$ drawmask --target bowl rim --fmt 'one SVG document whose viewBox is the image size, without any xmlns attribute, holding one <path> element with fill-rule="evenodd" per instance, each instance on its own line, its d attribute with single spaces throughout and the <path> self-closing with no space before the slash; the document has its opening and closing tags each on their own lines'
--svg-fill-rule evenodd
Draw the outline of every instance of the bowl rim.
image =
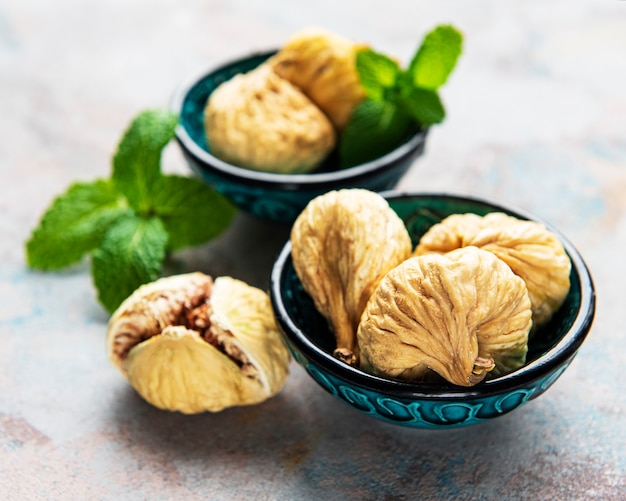
<svg viewBox="0 0 626 501">
<path fill-rule="evenodd" d="M 562 233 L 546 221 L 525 210 L 484 197 L 444 192 L 429 192 L 389 190 L 379 193 L 389 201 L 404 198 L 446 198 L 452 200 L 477 203 L 496 211 L 502 211 L 519 218 L 535 221 L 543 224 L 559 238 L 571 260 L 572 267 L 578 275 L 580 283 L 580 306 L 571 327 L 559 341 L 547 352 L 513 372 L 493 379 L 484 381 L 472 387 L 408 382 L 390 379 L 367 373 L 340 361 L 314 344 L 295 324 L 285 307 L 280 286 L 286 263 L 291 259 L 291 241 L 287 241 L 279 253 L 273 267 L 270 279 L 270 295 L 277 323 L 283 335 L 312 361 L 342 380 L 370 391 L 410 399 L 463 401 L 506 393 L 518 388 L 526 387 L 529 383 L 546 376 L 561 366 L 570 362 L 576 354 L 589 332 L 595 315 L 595 287 L 587 266 L 577 249 Z"/>
<path fill-rule="evenodd" d="M 393 150 L 378 158 L 353 167 L 327 172 L 315 172 L 303 174 L 286 174 L 258 171 L 237 166 L 224 161 L 214 156 L 195 142 L 183 124 L 179 122 L 175 129 L 176 139 L 186 152 L 192 156 L 199 164 L 200 168 L 213 170 L 232 179 L 245 180 L 249 183 L 294 186 L 305 186 L 309 188 L 319 187 L 344 181 L 351 181 L 368 175 L 379 170 L 384 170 L 400 160 L 410 155 L 424 143 L 430 127 L 421 128 L 405 142 Z M 193 73 L 182 82 L 175 90 L 170 101 L 170 110 L 180 115 L 187 96 L 191 90 L 203 79 L 236 63 L 257 57 L 270 56 L 275 53 L 278 49 L 257 51 L 219 63 L 211 65 Z"/>
</svg>

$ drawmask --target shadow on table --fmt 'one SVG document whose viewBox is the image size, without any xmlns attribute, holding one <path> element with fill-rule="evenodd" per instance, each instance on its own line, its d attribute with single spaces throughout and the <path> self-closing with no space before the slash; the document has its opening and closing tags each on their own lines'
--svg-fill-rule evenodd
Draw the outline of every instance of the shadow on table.
<svg viewBox="0 0 626 501">
<path fill-rule="evenodd" d="M 411 499 L 416 492 L 428 499 L 447 497 L 463 499 L 480 494 L 480 489 L 509 485 L 531 467 L 527 463 L 533 451 L 527 445 L 541 437 L 532 437 L 538 427 L 529 423 L 524 409 L 479 426 L 439 431 L 417 430 L 391 425 L 357 413 L 328 394 L 311 382 L 300 367 L 296 365 L 282 393 L 260 405 L 229 409 L 216 414 L 185 415 L 157 410 L 146 403 L 130 389 L 120 397 L 112 415 L 117 437 L 126 437 L 121 445 L 133 455 L 139 464 L 151 464 L 153 469 L 171 472 L 174 467 L 187 483 L 201 482 L 205 485 L 221 485 L 241 495 L 253 496 L 273 486 L 276 499 L 289 499 L 291 495 L 304 499 Z M 229 470 L 233 479 L 237 485 L 227 483 Z M 249 478 L 250 485 L 243 485 L 241 478 Z"/>
</svg>

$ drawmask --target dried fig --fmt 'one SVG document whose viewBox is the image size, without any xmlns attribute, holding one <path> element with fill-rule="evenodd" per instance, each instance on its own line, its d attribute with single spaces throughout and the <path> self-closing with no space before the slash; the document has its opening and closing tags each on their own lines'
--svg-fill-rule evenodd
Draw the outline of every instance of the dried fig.
<svg viewBox="0 0 626 501">
<path fill-rule="evenodd" d="M 355 107 L 364 99 L 365 95 L 356 67 L 356 52 L 367 46 L 355 43 L 348 39 L 321 29 L 309 28 L 298 33 L 268 62 L 275 72 L 298 87 L 327 115 L 338 130 L 342 130 L 348 121 Z"/>
<path fill-rule="evenodd" d="M 528 333 L 532 325 L 530 302 L 524 281 L 513 273 L 509 267 L 492 253 L 473 247 L 465 247 L 444 255 L 430 254 L 408 259 L 389 272 L 381 281 L 367 304 L 358 329 L 358 341 L 361 353 L 361 368 L 369 372 L 406 380 L 423 380 L 431 369 L 451 383 L 463 386 L 471 386 L 481 381 L 489 371 L 499 375 L 524 365 L 527 348 Z"/>
<path fill-rule="evenodd" d="M 522 220 L 499 212 L 480 216 L 473 214 L 461 214 L 451 215 L 432 227 L 422 236 L 414 254 L 419 255 L 434 252 L 444 253 L 460 247 L 475 246 L 491 252 L 509 265 L 514 272 L 526 282 L 532 304 L 534 325 L 538 326 L 546 323 L 560 307 L 568 293 L 570 286 L 569 278 L 571 265 L 570 260 L 557 236 L 540 223 Z"/>
<path fill-rule="evenodd" d="M 230 277 L 220 277 L 213 281 L 211 277 L 200 273 L 192 273 L 164 278 L 142 286 L 123 302 L 110 320 L 107 332 L 107 350 L 111 361 L 145 400 L 159 408 L 186 413 L 215 412 L 231 406 L 256 404 L 280 392 L 286 380 L 290 356 L 276 328 L 268 296 L 262 291 Z"/>
<path fill-rule="evenodd" d="M 247 73 L 238 75 L 220 85 L 211 95 L 205 108 L 204 119 L 205 130 L 212 153 L 219 158 L 241 167 L 262 171 L 282 173 L 301 173 L 310 171 L 319 165 L 335 146 L 336 136 L 332 125 L 322 111 L 291 83 L 275 74 L 268 65 L 263 65 Z"/>
<path fill-rule="evenodd" d="M 350 352 L 358 359 L 356 332 L 360 317 L 371 294 L 382 277 L 392 268 L 410 256 L 412 247 L 409 235 L 402 221 L 379 194 L 363 189 L 345 189 L 326 193 L 312 200 L 295 221 L 291 231 L 292 257 L 295 270 L 303 286 L 312 298 L 318 311 L 327 319 L 335 335 L 342 358 L 351 359 Z"/>
</svg>

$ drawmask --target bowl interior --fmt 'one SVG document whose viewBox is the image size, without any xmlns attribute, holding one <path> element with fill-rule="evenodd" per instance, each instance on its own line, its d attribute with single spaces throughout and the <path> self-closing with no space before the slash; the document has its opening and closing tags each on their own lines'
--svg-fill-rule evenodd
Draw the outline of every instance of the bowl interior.
<svg viewBox="0 0 626 501">
<path fill-rule="evenodd" d="M 525 377 L 532 378 L 532 371 L 546 370 L 546 354 L 558 345 L 565 343 L 564 338 L 568 337 L 566 344 L 552 362 L 556 365 L 573 356 L 582 342 L 589 328 L 594 312 L 593 291 L 590 277 L 585 266 L 577 252 L 559 232 L 544 222 L 540 221 L 559 236 L 572 260 L 571 286 L 565 302 L 549 323 L 538 329 L 529 340 L 529 349 L 524 367 L 507 375 L 483 381 L 474 388 L 483 388 L 487 391 L 495 390 L 501 384 L 507 385 L 516 374 L 527 372 Z M 390 205 L 404 221 L 415 245 L 428 228 L 449 215 L 460 213 L 474 213 L 481 216 L 497 210 L 522 219 L 539 220 L 526 214 L 480 200 L 446 195 L 413 195 L 387 194 Z M 380 382 L 380 378 L 366 374 L 358 369 L 354 370 L 332 358 L 332 352 L 335 347 L 335 340 L 325 320 L 317 311 L 310 296 L 305 292 L 294 270 L 290 254 L 285 260 L 279 283 L 284 308 L 294 325 L 324 356 L 327 367 L 332 364 L 344 371 L 344 375 L 364 375 L 365 379 Z M 432 390 L 463 394 L 473 390 L 443 383 L 439 384 L 397 382 L 404 390 L 432 392 Z"/>
</svg>

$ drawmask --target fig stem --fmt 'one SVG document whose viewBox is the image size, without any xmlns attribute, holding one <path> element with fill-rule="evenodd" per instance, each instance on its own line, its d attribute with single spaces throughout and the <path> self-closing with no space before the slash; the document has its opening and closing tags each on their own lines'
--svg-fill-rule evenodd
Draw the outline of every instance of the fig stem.
<svg viewBox="0 0 626 501">
<path fill-rule="evenodd" d="M 333 356 L 343 362 L 349 365 L 357 367 L 358 363 L 357 358 L 353 352 L 349 349 L 344 347 L 338 347 L 333 352 Z"/>
<path fill-rule="evenodd" d="M 471 385 L 476 384 L 484 379 L 487 373 L 492 370 L 495 366 L 494 360 L 490 357 L 486 358 L 478 356 L 475 360 L 471 376 L 470 374 L 469 381 Z"/>
</svg>

